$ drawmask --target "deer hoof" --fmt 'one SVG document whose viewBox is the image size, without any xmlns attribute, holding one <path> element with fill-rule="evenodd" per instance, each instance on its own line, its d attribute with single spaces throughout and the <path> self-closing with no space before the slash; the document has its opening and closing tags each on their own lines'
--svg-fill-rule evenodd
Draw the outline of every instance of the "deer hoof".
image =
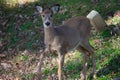
<svg viewBox="0 0 120 80">
<path fill-rule="evenodd" d="M 81 76 L 80 80 L 84 80 L 85 78 L 85 77 L 81 72 Z"/>
<path fill-rule="evenodd" d="M 93 77 L 95 80 L 97 78 L 96 74 L 94 74 Z"/>
</svg>

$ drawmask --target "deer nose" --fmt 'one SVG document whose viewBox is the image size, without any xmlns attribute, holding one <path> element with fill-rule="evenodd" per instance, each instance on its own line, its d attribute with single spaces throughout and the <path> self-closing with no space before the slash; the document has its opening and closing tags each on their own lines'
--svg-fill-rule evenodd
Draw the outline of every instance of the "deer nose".
<svg viewBox="0 0 120 80">
<path fill-rule="evenodd" d="M 44 23 L 48 26 L 50 25 L 50 22 L 48 22 Z"/>
</svg>

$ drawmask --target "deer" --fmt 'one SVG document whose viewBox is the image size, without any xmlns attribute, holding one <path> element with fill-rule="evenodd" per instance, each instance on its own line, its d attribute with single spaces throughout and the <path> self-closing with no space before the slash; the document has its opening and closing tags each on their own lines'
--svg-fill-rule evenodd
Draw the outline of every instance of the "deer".
<svg viewBox="0 0 120 80">
<path fill-rule="evenodd" d="M 92 26 L 89 19 L 83 16 L 74 17 L 65 21 L 64 23 L 55 27 L 54 25 L 53 27 L 53 15 L 59 12 L 60 8 L 60 5 L 58 4 L 56 4 L 50 7 L 43 7 L 39 5 L 36 6 L 37 11 L 40 13 L 42 20 L 44 28 L 44 36 L 45 50 L 41 53 L 39 63 L 38 61 L 37 69 L 39 77 L 39 80 L 42 80 L 41 74 L 42 74 L 41 70 L 43 59 L 46 55 L 52 51 L 55 51 L 57 53 L 58 57 L 58 80 L 64 80 L 62 76 L 63 75 L 62 70 L 64 63 L 65 56 L 68 52 L 76 49 L 80 51 L 83 55 L 84 59 L 83 68 L 80 75 L 81 76 L 80 80 L 85 80 L 86 78 L 87 65 L 88 63 L 89 58 L 92 58 L 92 73 L 94 78 L 96 78 L 96 65 L 95 61 L 94 48 L 90 45 L 89 40 L 91 29 Z"/>
</svg>

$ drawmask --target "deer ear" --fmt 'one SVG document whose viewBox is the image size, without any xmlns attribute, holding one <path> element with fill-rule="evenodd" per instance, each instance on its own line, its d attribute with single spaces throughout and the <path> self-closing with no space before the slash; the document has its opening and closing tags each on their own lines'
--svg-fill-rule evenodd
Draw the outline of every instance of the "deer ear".
<svg viewBox="0 0 120 80">
<path fill-rule="evenodd" d="M 51 7 L 52 10 L 54 14 L 58 12 L 60 9 L 60 5 L 59 4 L 55 4 L 55 5 Z"/>
<path fill-rule="evenodd" d="M 36 6 L 37 11 L 41 13 L 42 13 L 43 9 L 41 6 Z"/>
</svg>

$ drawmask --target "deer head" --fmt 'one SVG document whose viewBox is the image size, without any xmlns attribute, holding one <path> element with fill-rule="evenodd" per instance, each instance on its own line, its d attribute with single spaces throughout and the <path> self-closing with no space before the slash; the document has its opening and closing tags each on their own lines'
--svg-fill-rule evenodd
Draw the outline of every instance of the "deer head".
<svg viewBox="0 0 120 80">
<path fill-rule="evenodd" d="M 36 6 L 37 11 L 39 12 L 42 18 L 43 24 L 45 28 L 47 28 L 52 27 L 53 19 L 52 18 L 53 14 L 54 14 L 58 12 L 60 8 L 60 5 L 58 4 L 55 5 L 51 7 L 48 7 Z"/>
</svg>

